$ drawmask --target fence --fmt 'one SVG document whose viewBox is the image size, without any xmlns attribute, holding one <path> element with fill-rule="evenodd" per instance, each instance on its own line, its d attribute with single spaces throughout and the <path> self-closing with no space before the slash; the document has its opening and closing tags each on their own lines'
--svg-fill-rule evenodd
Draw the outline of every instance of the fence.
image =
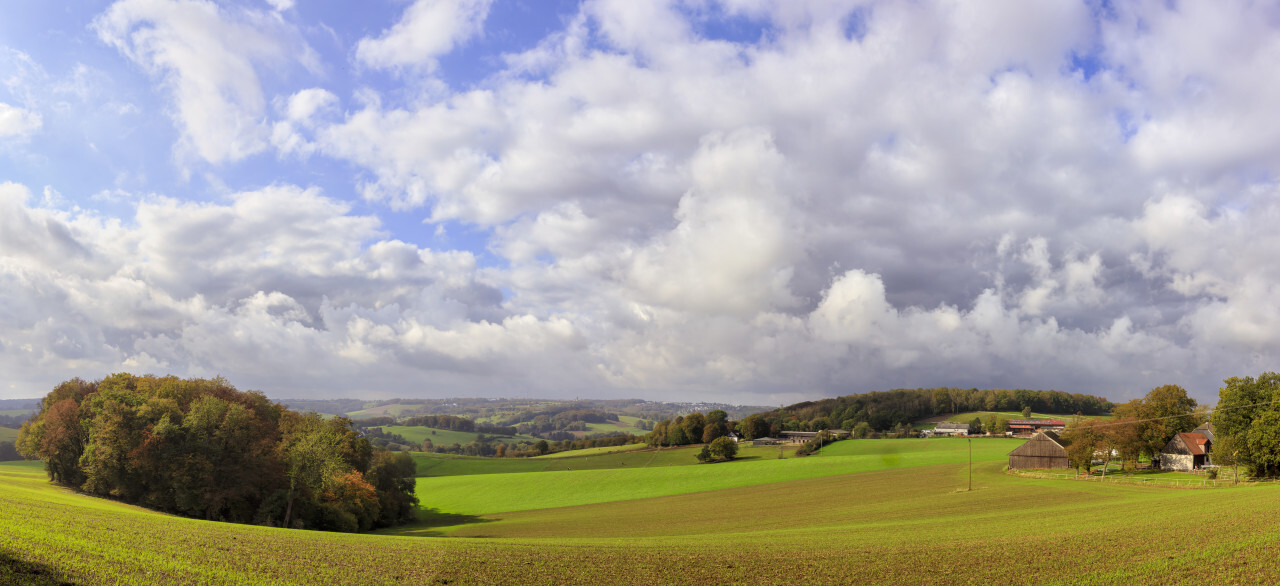
<svg viewBox="0 0 1280 586">
<path fill-rule="evenodd" d="M 1136 477 L 1127 475 L 1101 476 L 1044 473 L 1010 472 L 1015 475 L 1030 478 L 1057 479 L 1113 483 L 1120 484 L 1130 484 L 1142 486 L 1164 486 L 1182 488 L 1217 488 L 1221 486 L 1230 486 L 1233 481 L 1227 481 L 1204 479 L 1159 479 Z"/>
</svg>

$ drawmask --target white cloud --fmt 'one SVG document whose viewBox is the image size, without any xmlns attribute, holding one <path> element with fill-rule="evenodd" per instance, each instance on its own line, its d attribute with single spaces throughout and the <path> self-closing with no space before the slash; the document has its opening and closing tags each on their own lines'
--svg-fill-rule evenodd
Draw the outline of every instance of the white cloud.
<svg viewBox="0 0 1280 586">
<path fill-rule="evenodd" d="M 377 37 L 361 39 L 356 48 L 356 56 L 362 62 L 374 68 L 417 68 L 430 72 L 436 68 L 438 58 L 450 52 L 458 45 L 481 34 L 491 0 L 417 0 L 404 11 L 401 20 Z"/>
<path fill-rule="evenodd" d="M 31 381 L 33 368 L 84 367 L 90 377 L 129 365 L 215 374 L 234 367 L 254 385 L 353 394 L 360 388 L 407 394 L 577 393 L 716 398 L 763 403 L 884 388 L 941 385 L 1057 388 L 1124 399 L 1171 381 L 1207 399 L 1223 376 L 1255 373 L 1280 351 L 1277 264 L 1277 84 L 1265 73 L 1276 52 L 1275 20 L 1243 2 L 1206 7 L 1141 1 L 1094 12 L 1081 3 L 845 2 L 746 0 L 683 3 L 591 1 L 530 49 L 492 59 L 507 68 L 456 92 L 442 83 L 441 57 L 484 33 L 488 3 L 414 2 L 390 28 L 356 46 L 356 91 L 312 87 L 267 99 L 256 76 L 302 44 L 292 36 L 253 36 L 291 28 L 274 12 L 233 11 L 206 3 L 129 0 L 98 19 L 98 33 L 169 86 L 186 143 L 210 161 L 233 161 L 272 146 L 282 170 L 330 177 L 350 164 L 362 202 L 340 202 L 341 189 L 278 185 L 238 192 L 234 176 L 211 175 L 234 194 L 199 203 L 168 196 L 111 195 L 128 218 L 51 210 L 14 183 L 0 188 L 0 365 Z M 373 217 L 386 207 L 429 219 L 423 234 L 467 233 L 472 252 L 430 249 Z M 726 13 L 740 19 L 724 30 L 702 20 Z M 243 31 L 244 45 L 222 39 Z"/>
<path fill-rule="evenodd" d="M 0 102 L 0 139 L 17 137 L 23 140 L 39 130 L 42 125 L 42 118 L 39 113 L 16 107 Z"/>
<path fill-rule="evenodd" d="M 174 118 L 183 136 L 181 149 L 212 163 L 234 162 L 266 148 L 270 133 L 264 122 L 266 107 L 257 65 L 279 65 L 297 61 L 312 69 L 319 68 L 313 53 L 298 34 L 276 16 L 246 10 L 231 14 L 212 3 L 201 0 L 119 0 L 94 20 L 93 27 L 101 39 L 162 81 L 175 102 Z"/>
</svg>

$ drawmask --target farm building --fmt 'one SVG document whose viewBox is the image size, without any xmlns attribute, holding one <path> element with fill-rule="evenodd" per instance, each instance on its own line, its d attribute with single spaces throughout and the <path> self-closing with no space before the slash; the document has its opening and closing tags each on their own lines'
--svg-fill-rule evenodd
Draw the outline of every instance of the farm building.
<svg viewBox="0 0 1280 586">
<path fill-rule="evenodd" d="M 966 423 L 946 422 L 942 422 L 937 424 L 933 431 L 933 435 L 967 435 L 970 431 L 970 424 Z"/>
<path fill-rule="evenodd" d="M 752 445 L 776 445 L 782 443 L 781 440 L 775 438 L 769 437 L 764 437 L 762 438 L 756 438 L 752 440 Z"/>
<path fill-rule="evenodd" d="M 1062 420 L 1037 420 L 1026 419 L 1022 420 L 1009 420 L 1009 428 L 1013 435 L 1018 436 L 1030 436 L 1039 431 L 1046 431 L 1061 432 L 1066 427 L 1066 422 Z"/>
<path fill-rule="evenodd" d="M 1213 427 L 1211 422 L 1207 422 L 1192 430 L 1195 433 L 1200 433 L 1207 437 L 1210 442 L 1213 442 L 1215 440 L 1213 431 Z"/>
<path fill-rule="evenodd" d="M 1029 440 L 1009 453 L 1009 469 L 1039 469 L 1070 468 L 1069 459 L 1065 448 L 1065 444 L 1054 431 L 1043 431 L 1037 433 Z"/>
<path fill-rule="evenodd" d="M 1160 453 L 1160 467 L 1165 470 L 1188 471 L 1200 468 L 1209 462 L 1209 452 L 1212 446 L 1212 442 L 1205 434 L 1196 432 L 1184 432 L 1174 436 Z"/>
<path fill-rule="evenodd" d="M 787 440 L 793 443 L 804 443 L 817 437 L 820 432 L 788 431 L 781 431 L 779 434 L 783 440 Z M 841 439 L 849 435 L 849 431 L 838 429 L 826 430 L 833 438 Z"/>
</svg>

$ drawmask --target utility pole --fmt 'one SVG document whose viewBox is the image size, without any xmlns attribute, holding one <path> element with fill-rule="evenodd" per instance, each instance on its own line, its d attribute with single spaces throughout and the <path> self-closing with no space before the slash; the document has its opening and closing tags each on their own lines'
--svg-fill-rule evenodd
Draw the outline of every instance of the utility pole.
<svg viewBox="0 0 1280 586">
<path fill-rule="evenodd" d="M 972 491 L 972 437 L 967 438 L 968 442 L 969 458 L 969 472 L 968 487 L 968 491 Z"/>
</svg>

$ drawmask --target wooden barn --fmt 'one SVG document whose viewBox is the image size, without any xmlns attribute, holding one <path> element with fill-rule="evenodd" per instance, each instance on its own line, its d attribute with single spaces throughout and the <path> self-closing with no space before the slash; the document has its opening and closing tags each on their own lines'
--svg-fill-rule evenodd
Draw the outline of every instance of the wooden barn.
<svg viewBox="0 0 1280 586">
<path fill-rule="evenodd" d="M 1051 431 L 1042 431 L 1037 433 L 1026 442 L 1009 453 L 1009 469 L 1041 469 L 1070 468 L 1069 458 L 1064 443 L 1056 433 Z"/>
<path fill-rule="evenodd" d="M 1212 441 L 1203 433 L 1192 432 L 1176 434 L 1161 452 L 1160 457 L 1160 467 L 1165 470 L 1188 471 L 1200 468 L 1209 462 L 1209 452 L 1212 447 Z"/>
</svg>

